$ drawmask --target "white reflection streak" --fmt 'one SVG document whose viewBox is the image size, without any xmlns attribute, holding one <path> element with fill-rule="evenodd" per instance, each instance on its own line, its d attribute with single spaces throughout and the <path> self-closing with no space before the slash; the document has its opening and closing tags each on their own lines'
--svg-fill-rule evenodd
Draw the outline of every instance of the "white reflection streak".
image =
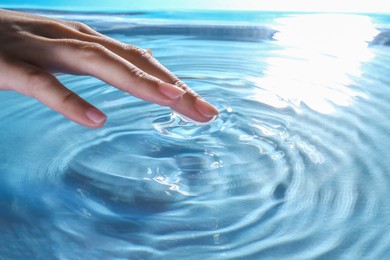
<svg viewBox="0 0 390 260">
<path fill-rule="evenodd" d="M 334 104 L 345 106 L 350 105 L 354 97 L 363 94 L 354 91 L 348 86 L 353 83 L 352 77 L 361 77 L 361 63 L 369 60 L 374 56 L 368 47 L 368 42 L 372 40 L 378 32 L 368 17 L 360 15 L 334 14 L 312 14 L 289 17 L 277 20 L 278 24 L 275 28 L 278 32 L 274 37 L 283 48 L 267 60 L 268 67 L 264 74 L 256 83 L 260 88 L 254 99 L 275 107 L 285 107 L 290 102 L 297 106 L 303 102 L 313 110 L 327 114 L 334 111 Z"/>
</svg>

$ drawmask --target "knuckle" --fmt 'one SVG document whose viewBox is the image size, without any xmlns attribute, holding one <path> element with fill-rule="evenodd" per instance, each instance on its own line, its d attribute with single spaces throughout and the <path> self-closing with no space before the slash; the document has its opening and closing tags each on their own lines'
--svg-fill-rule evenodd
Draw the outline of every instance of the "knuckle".
<svg viewBox="0 0 390 260">
<path fill-rule="evenodd" d="M 87 25 L 81 22 L 77 21 L 72 21 L 71 24 L 72 27 L 77 30 L 81 32 L 90 32 L 94 30 L 92 29 Z"/>
<path fill-rule="evenodd" d="M 133 74 L 133 77 L 140 80 L 148 77 L 148 74 L 135 66 L 133 66 L 130 68 L 130 72 L 132 76 Z"/>
<path fill-rule="evenodd" d="M 79 99 L 79 96 L 75 93 L 69 90 L 68 89 L 67 93 L 64 94 L 61 101 L 61 104 L 65 106 L 73 104 L 74 102 L 75 101 Z"/>
<path fill-rule="evenodd" d="M 77 43 L 75 47 L 77 48 L 80 54 L 80 59 L 85 61 L 90 60 L 92 60 L 96 58 L 106 54 L 106 48 L 101 45 L 97 43 L 91 42 L 84 42 L 82 43 Z"/>
<path fill-rule="evenodd" d="M 137 46 L 127 44 L 125 47 L 126 51 L 127 51 L 131 54 L 135 56 L 144 57 L 150 57 L 150 55 L 147 50 L 144 49 Z"/>
<path fill-rule="evenodd" d="M 84 28 L 85 24 L 81 22 L 77 21 L 71 21 L 69 22 L 75 29 L 79 29 Z"/>
<path fill-rule="evenodd" d="M 77 21 L 64 19 L 63 18 L 62 23 L 65 25 L 69 27 L 75 28 L 75 29 L 81 24 L 83 23 Z"/>
<path fill-rule="evenodd" d="M 85 44 L 84 43 L 83 50 L 87 52 L 91 52 L 95 54 L 96 53 L 100 53 L 104 52 L 105 48 L 101 45 L 97 43 L 93 42 L 89 42 Z"/>
<path fill-rule="evenodd" d="M 182 89 L 188 93 L 193 95 L 196 96 L 197 96 L 197 94 L 183 82 L 176 77 L 174 76 L 173 75 L 172 80 L 176 86 Z"/>
<path fill-rule="evenodd" d="M 43 71 L 31 69 L 32 70 L 29 70 L 25 73 L 26 77 L 26 81 L 27 81 L 25 85 L 26 87 L 25 94 L 29 96 L 34 97 L 41 91 L 52 83 L 52 79 Z"/>
<path fill-rule="evenodd" d="M 35 27 L 34 30 L 38 35 L 42 28 L 45 28 L 46 33 L 48 32 L 52 32 L 61 31 L 63 26 L 63 25 L 58 22 L 54 20 L 41 20 L 43 21 L 39 21 L 34 25 L 33 26 Z"/>
</svg>

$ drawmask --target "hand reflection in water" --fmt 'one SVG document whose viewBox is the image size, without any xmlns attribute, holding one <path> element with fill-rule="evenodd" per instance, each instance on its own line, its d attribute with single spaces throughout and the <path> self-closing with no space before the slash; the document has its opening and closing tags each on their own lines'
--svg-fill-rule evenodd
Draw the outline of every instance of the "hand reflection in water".
<svg viewBox="0 0 390 260">
<path fill-rule="evenodd" d="M 99 33 L 82 23 L 72 21 L 58 20 L 24 13 L 5 10 L 0 10 L 0 90 L 12 90 L 35 98 L 47 106 L 79 124 L 89 127 L 95 128 L 103 126 L 106 120 L 106 115 L 60 83 L 52 73 L 67 73 L 79 75 L 90 75 L 100 79 L 111 85 L 147 101 L 170 107 L 174 110 L 196 121 L 203 122 L 209 121 L 219 113 L 215 108 L 201 98 L 179 79 L 152 57 L 152 52 L 138 47 L 120 42 Z"/>
</svg>

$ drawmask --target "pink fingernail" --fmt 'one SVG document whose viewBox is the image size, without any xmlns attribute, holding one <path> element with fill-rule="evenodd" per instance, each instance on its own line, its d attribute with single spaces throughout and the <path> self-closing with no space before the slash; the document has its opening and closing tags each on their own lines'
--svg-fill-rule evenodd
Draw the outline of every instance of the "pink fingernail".
<svg viewBox="0 0 390 260">
<path fill-rule="evenodd" d="M 203 115 L 210 118 L 214 117 L 219 114 L 218 110 L 214 107 L 208 103 L 204 100 L 198 97 L 195 102 L 195 106 L 198 111 Z"/>
<path fill-rule="evenodd" d="M 97 124 L 104 122 L 107 118 L 105 114 L 102 113 L 102 112 L 95 108 L 89 108 L 86 113 L 87 117 L 92 121 Z"/>
<path fill-rule="evenodd" d="M 162 82 L 158 84 L 159 91 L 166 96 L 170 98 L 175 99 L 180 97 L 184 95 L 186 92 L 182 89 L 172 84 Z"/>
<path fill-rule="evenodd" d="M 153 54 L 152 50 L 148 49 L 145 49 L 146 53 L 147 51 L 149 55 L 152 56 Z"/>
</svg>

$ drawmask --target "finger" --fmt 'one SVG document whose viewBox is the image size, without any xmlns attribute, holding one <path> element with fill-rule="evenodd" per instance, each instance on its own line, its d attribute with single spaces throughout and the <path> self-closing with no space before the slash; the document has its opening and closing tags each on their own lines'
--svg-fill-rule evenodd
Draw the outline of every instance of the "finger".
<svg viewBox="0 0 390 260">
<path fill-rule="evenodd" d="M 29 53 L 27 58 L 30 62 L 34 62 L 40 67 L 47 69 L 66 72 L 74 74 L 82 74 L 91 75 L 100 79 L 110 84 L 139 98 L 162 105 L 169 106 L 174 106 L 185 92 L 180 88 L 162 81 L 152 76 L 147 74 L 129 62 L 96 43 L 89 43 L 76 40 L 62 40 L 38 39 L 45 42 L 45 51 Z M 38 37 L 34 36 L 35 41 Z"/>
<path fill-rule="evenodd" d="M 176 76 L 163 66 L 154 58 L 153 59 L 151 50 L 142 48 L 128 44 L 123 43 L 116 40 L 100 34 L 93 34 L 87 29 L 78 30 L 57 24 L 58 25 L 46 29 L 45 33 L 40 35 L 53 39 L 63 38 L 76 39 L 85 42 L 96 43 L 104 47 L 110 51 L 125 59 L 141 70 L 165 82 L 173 84 L 180 82 L 180 81 Z M 79 28 L 83 27 L 81 23 L 73 27 Z"/>
<path fill-rule="evenodd" d="M 81 33 L 89 35 L 101 37 L 105 37 L 104 35 L 98 32 L 87 25 L 83 23 L 77 21 L 73 21 L 67 20 L 68 21 L 60 20 L 58 21 L 60 22 L 66 26 L 69 26 L 73 28 Z"/>
<path fill-rule="evenodd" d="M 107 53 L 105 61 L 104 55 L 97 55 L 98 61 L 92 63 L 93 69 L 86 72 L 86 73 L 102 79 L 112 85 L 129 92 L 142 99 L 162 105 L 170 106 L 176 111 L 191 119 L 200 122 L 206 122 L 211 120 L 218 114 L 218 110 L 204 100 L 165 68 L 143 50 L 138 48 L 138 52 L 143 54 L 146 60 L 154 60 L 156 61 L 147 65 L 143 64 L 143 68 L 149 68 L 153 65 L 168 75 L 164 81 L 171 83 L 183 90 L 184 94 L 171 87 L 170 90 L 173 94 L 173 96 L 169 96 L 171 100 L 164 100 L 160 101 L 159 93 L 156 93 L 156 87 L 150 88 L 150 84 L 153 82 L 160 82 L 161 78 L 155 77 L 156 73 L 152 76 L 130 63 L 125 59 L 115 53 L 112 52 L 103 46 L 103 53 Z M 121 82 L 115 82 L 111 80 L 115 77 L 125 79 L 130 76 L 127 82 L 135 79 L 138 81 L 128 87 L 122 85 Z M 118 67 L 123 63 L 127 66 L 127 72 L 125 69 L 122 73 Z M 109 67 L 113 69 L 112 72 L 100 69 L 104 67 L 104 63 L 108 63 L 105 67 Z M 101 51 L 101 45 L 98 45 L 97 52 Z M 168 89 L 169 84 L 163 84 Z M 180 94 L 180 99 L 174 99 Z M 110 74 L 105 78 L 106 73 Z M 66 57 L 70 57 L 70 52 Z M 162 90 L 160 85 L 158 89 Z M 139 81 L 140 78 L 142 82 Z"/>
<path fill-rule="evenodd" d="M 151 51 L 142 49 L 138 47 L 124 44 L 116 41 L 103 39 L 96 37 L 86 37 L 86 40 L 94 40 L 101 43 L 105 47 L 119 56 L 124 58 L 129 61 L 143 71 L 159 79 L 177 86 L 186 91 L 186 93 L 180 101 L 172 106 L 171 107 L 176 111 L 198 122 L 205 122 L 209 121 L 219 113 L 217 109 L 200 97 L 197 93 L 192 90 L 183 82 L 154 58 L 151 55 Z"/>
<path fill-rule="evenodd" d="M 90 32 L 91 28 L 88 27 L 84 28 L 82 23 L 76 23 L 76 27 L 82 28 L 84 29 L 78 31 L 66 29 L 62 30 L 65 33 L 64 37 L 80 39 L 79 40 L 93 43 L 97 43 L 118 56 L 128 61 L 139 69 L 154 77 L 177 86 L 187 92 L 184 99 L 179 102 L 170 104 L 173 109 L 182 114 L 197 121 L 204 122 L 209 121 L 218 114 L 218 110 L 201 98 L 184 83 L 166 68 L 159 63 L 156 59 L 151 56 L 152 54 L 151 50 L 145 50 L 138 47 L 122 43 L 102 35 L 94 35 Z M 54 38 L 59 30 L 54 30 L 51 35 L 46 35 Z M 161 103 L 138 96 L 144 99 L 160 104 Z M 89 33 L 90 34 L 83 33 L 82 30 Z M 132 92 L 133 96 L 138 94 Z M 117 87 L 117 85 L 111 84 Z"/>
<path fill-rule="evenodd" d="M 165 82 L 173 84 L 180 80 L 176 77 L 164 67 L 155 59 L 152 58 L 152 51 L 148 49 L 144 49 L 131 45 L 123 43 L 108 37 L 97 32 L 88 26 L 80 22 L 70 21 L 43 20 L 37 26 L 29 28 L 30 33 L 30 37 L 36 36 L 40 36 L 44 38 L 54 39 L 73 39 L 91 43 L 96 43 L 102 46 L 121 57 L 125 59 L 143 71 Z M 41 29 L 43 25 L 44 30 Z"/>
<path fill-rule="evenodd" d="M 69 119 L 81 125 L 94 128 L 101 127 L 106 122 L 106 116 L 96 108 L 73 92 L 65 87 L 52 75 L 32 65 L 20 62 L 6 62 L 2 59 L 2 69 L 0 73 L 0 78 L 2 79 L 0 88 L 14 90 L 23 94 L 33 97 L 52 109 L 60 113 Z M 5 76 L 3 72 L 8 73 Z"/>
</svg>

